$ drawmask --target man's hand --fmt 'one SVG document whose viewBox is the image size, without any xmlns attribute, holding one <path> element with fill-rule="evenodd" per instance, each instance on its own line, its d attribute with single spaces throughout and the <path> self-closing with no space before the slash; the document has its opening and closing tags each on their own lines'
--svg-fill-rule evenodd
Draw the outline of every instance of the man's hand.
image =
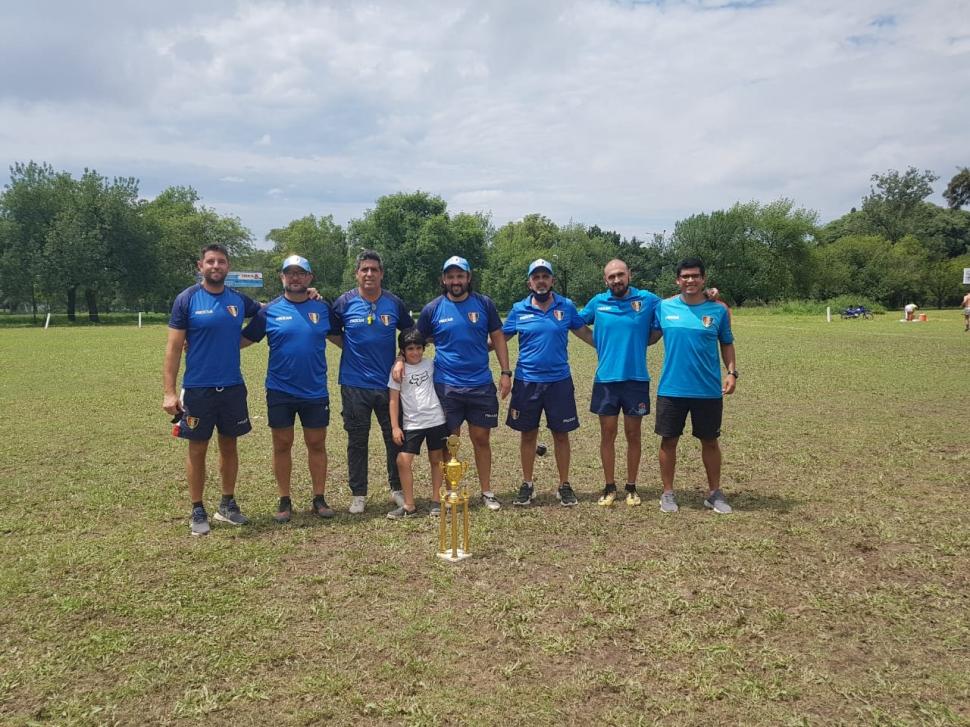
<svg viewBox="0 0 970 727">
<path fill-rule="evenodd" d="M 400 427 L 394 426 L 392 429 L 392 436 L 393 440 L 398 446 L 402 446 L 404 442 L 404 432 Z"/>
<path fill-rule="evenodd" d="M 322 296 L 321 296 L 316 288 L 310 287 L 307 290 L 307 295 L 310 300 L 322 300 Z"/>
<path fill-rule="evenodd" d="M 510 376 L 506 375 L 501 375 L 499 382 L 499 387 L 500 398 L 503 400 L 507 398 L 511 390 L 512 381 Z"/>
<path fill-rule="evenodd" d="M 398 383 L 402 382 L 404 370 L 404 363 L 401 359 L 397 359 L 392 367 L 391 372 L 391 376 L 394 381 Z"/>
<path fill-rule="evenodd" d="M 182 411 L 181 405 L 178 396 L 174 394 L 166 394 L 163 399 L 163 410 L 170 415 L 176 415 Z"/>
<path fill-rule="evenodd" d="M 736 377 L 729 374 L 725 376 L 722 388 L 722 393 L 725 395 L 729 395 L 734 393 L 736 386 Z"/>
</svg>

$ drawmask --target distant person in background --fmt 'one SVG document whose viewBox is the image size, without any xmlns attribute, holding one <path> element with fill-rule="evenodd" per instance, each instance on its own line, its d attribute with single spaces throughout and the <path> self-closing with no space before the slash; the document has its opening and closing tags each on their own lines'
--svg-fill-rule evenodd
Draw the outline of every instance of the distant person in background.
<svg viewBox="0 0 970 727">
<path fill-rule="evenodd" d="M 970 332 L 970 291 L 964 297 L 962 303 L 963 310 L 965 322 L 965 332 Z"/>
<path fill-rule="evenodd" d="M 342 349 L 339 372 L 344 427 L 347 433 L 347 461 L 351 503 L 348 510 L 352 514 L 360 514 L 365 511 L 368 488 L 369 437 L 372 415 L 376 417 L 382 433 L 391 498 L 399 508 L 405 506 L 397 464 L 398 447 L 394 444 L 389 409 L 387 380 L 397 352 L 396 332 L 412 328 L 413 321 L 407 308 L 400 298 L 381 287 L 384 271 L 381 256 L 375 250 L 363 250 L 356 258 L 356 287 L 338 297 L 333 306 L 337 325 L 330 340 Z"/>
<path fill-rule="evenodd" d="M 905 320 L 909 322 L 915 320 L 915 313 L 918 308 L 918 305 L 914 303 L 911 303 L 904 306 Z"/>
<path fill-rule="evenodd" d="M 692 434 L 701 441 L 701 452 L 708 483 L 704 506 L 719 514 L 730 514 L 732 510 L 720 488 L 722 458 L 718 440 L 721 430 L 724 396 L 734 393 L 738 376 L 730 317 L 726 306 L 707 299 L 704 293 L 705 265 L 699 258 L 688 258 L 677 264 L 677 283 L 681 294 L 660 302 L 655 314 L 655 326 L 662 331 L 665 355 L 657 393 L 655 432 L 661 436 L 659 461 L 663 490 L 659 506 L 662 512 L 672 513 L 678 510 L 673 488 L 678 443 L 685 426 L 687 415 L 691 416 Z M 722 382 L 718 353 L 728 371 Z"/>
<path fill-rule="evenodd" d="M 228 251 L 220 244 L 205 246 L 197 266 L 203 281 L 182 291 L 173 303 L 163 368 L 163 409 L 170 415 L 181 415 L 176 427 L 178 437 L 188 440 L 186 471 L 192 508 L 190 532 L 198 537 L 210 532 L 208 515 L 203 502 L 208 445 L 214 429 L 218 429 L 222 498 L 213 519 L 233 525 L 241 525 L 247 522 L 234 497 L 238 468 L 237 438 L 249 432 L 251 427 L 247 404 L 247 392 L 240 369 L 240 344 L 243 319 L 255 316 L 260 309 L 259 303 L 224 285 L 230 267 Z M 177 378 L 183 350 L 187 343 L 185 370 L 180 396 L 177 387 Z"/>
<path fill-rule="evenodd" d="M 326 343 L 328 335 L 336 325 L 331 306 L 323 300 L 309 300 L 307 289 L 314 276 L 309 261 L 299 255 L 291 255 L 283 261 L 280 274 L 284 293 L 259 311 L 242 333 L 241 347 L 246 347 L 267 337 L 270 350 L 266 381 L 268 422 L 272 431 L 274 475 L 278 486 L 279 501 L 274 518 L 279 523 L 289 522 L 292 516 L 291 488 L 292 458 L 295 418 L 299 415 L 308 456 L 308 463 L 312 486 L 311 513 L 322 518 L 332 518 L 334 513 L 325 500 L 328 461 L 326 446 L 327 427 L 330 421 L 330 403 L 327 381 Z"/>
</svg>

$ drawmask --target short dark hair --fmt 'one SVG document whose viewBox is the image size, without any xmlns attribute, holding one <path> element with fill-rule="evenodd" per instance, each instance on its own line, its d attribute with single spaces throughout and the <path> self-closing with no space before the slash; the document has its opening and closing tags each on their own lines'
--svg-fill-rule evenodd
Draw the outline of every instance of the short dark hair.
<svg viewBox="0 0 970 727">
<path fill-rule="evenodd" d="M 676 275 L 679 277 L 683 269 L 698 268 L 702 277 L 706 277 L 706 271 L 704 263 L 700 258 L 694 257 L 688 257 L 679 262 L 676 267 Z"/>
<path fill-rule="evenodd" d="M 362 262 L 366 260 L 372 260 L 377 262 L 379 269 L 383 272 L 384 268 L 382 259 L 380 255 L 377 251 L 370 249 L 364 249 L 356 256 L 355 265 L 355 271 L 359 270 Z"/>
<path fill-rule="evenodd" d="M 423 348 L 426 347 L 426 339 L 417 327 L 412 327 L 401 332 L 398 338 L 399 348 L 402 353 L 410 345 L 419 345 Z"/>
<path fill-rule="evenodd" d="M 201 249 L 200 260 L 204 259 L 207 252 L 218 252 L 225 256 L 228 261 L 229 257 L 229 253 L 227 249 L 223 244 L 213 243 L 205 246 Z"/>
</svg>

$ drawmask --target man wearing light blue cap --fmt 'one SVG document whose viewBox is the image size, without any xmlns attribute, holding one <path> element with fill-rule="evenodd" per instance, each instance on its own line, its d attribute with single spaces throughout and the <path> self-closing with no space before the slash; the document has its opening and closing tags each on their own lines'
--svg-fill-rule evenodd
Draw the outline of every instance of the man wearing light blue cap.
<svg viewBox="0 0 970 727">
<path fill-rule="evenodd" d="M 570 507 L 577 504 L 577 498 L 569 483 L 570 449 L 569 432 L 579 427 L 574 390 L 568 359 L 568 335 L 570 331 L 592 346 L 592 334 L 572 301 L 553 292 L 554 279 L 552 263 L 541 258 L 532 262 L 528 268 L 529 295 L 513 305 L 502 329 L 506 339 L 519 335 L 519 350 L 506 425 L 521 433 L 520 454 L 524 479 L 513 505 L 529 506 L 535 495 L 533 475 L 540 418 L 544 410 L 547 426 L 552 434 L 559 477 L 558 500 L 562 506 Z"/>
<path fill-rule="evenodd" d="M 290 492 L 295 418 L 299 416 L 306 446 L 313 493 L 310 512 L 319 517 L 330 518 L 335 515 L 325 499 L 327 468 L 326 434 L 330 418 L 329 394 L 327 384 L 326 342 L 336 325 L 332 308 L 326 301 L 308 299 L 308 287 L 314 276 L 309 261 L 299 255 L 291 255 L 282 262 L 280 278 L 285 292 L 259 311 L 242 333 L 241 348 L 267 338 L 270 350 L 266 381 L 267 413 L 273 441 L 273 467 L 280 497 L 274 519 L 283 524 L 293 517 Z"/>
<path fill-rule="evenodd" d="M 442 294 L 424 307 L 416 325 L 429 342 L 432 338 L 435 346 L 434 375 L 435 390 L 444 410 L 449 431 L 458 433 L 463 423 L 467 422 L 484 503 L 489 510 L 498 510 L 501 506 L 491 489 L 491 463 L 490 430 L 498 425 L 498 401 L 488 359 L 489 341 L 494 349 L 501 368 L 499 391 L 504 400 L 511 389 L 511 373 L 506 341 L 501 332 L 502 322 L 493 301 L 487 296 L 472 291 L 471 266 L 465 258 L 453 255 L 442 266 Z"/>
</svg>

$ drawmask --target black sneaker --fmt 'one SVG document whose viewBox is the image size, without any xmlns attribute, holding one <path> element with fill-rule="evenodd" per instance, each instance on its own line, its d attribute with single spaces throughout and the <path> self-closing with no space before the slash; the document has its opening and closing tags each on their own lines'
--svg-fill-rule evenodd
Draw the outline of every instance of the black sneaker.
<svg viewBox="0 0 970 727">
<path fill-rule="evenodd" d="M 289 498 L 280 498 L 276 511 L 273 518 L 277 523 L 286 523 L 290 521 L 292 516 L 292 505 Z"/>
<path fill-rule="evenodd" d="M 215 520 L 238 526 L 248 523 L 248 519 L 242 514 L 238 505 L 234 499 L 229 499 L 228 501 L 219 505 L 218 509 L 214 515 Z"/>
<path fill-rule="evenodd" d="M 315 515 L 324 519 L 329 519 L 335 517 L 335 511 L 329 507 L 325 499 L 324 495 L 315 495 L 312 501 L 310 511 Z"/>
<path fill-rule="evenodd" d="M 523 482 L 517 496 L 513 501 L 513 506 L 529 506 L 534 498 L 534 486 L 527 483 Z"/>
<path fill-rule="evenodd" d="M 568 481 L 559 487 L 557 493 L 557 497 L 563 507 L 571 507 L 578 504 L 578 500 Z"/>
</svg>

